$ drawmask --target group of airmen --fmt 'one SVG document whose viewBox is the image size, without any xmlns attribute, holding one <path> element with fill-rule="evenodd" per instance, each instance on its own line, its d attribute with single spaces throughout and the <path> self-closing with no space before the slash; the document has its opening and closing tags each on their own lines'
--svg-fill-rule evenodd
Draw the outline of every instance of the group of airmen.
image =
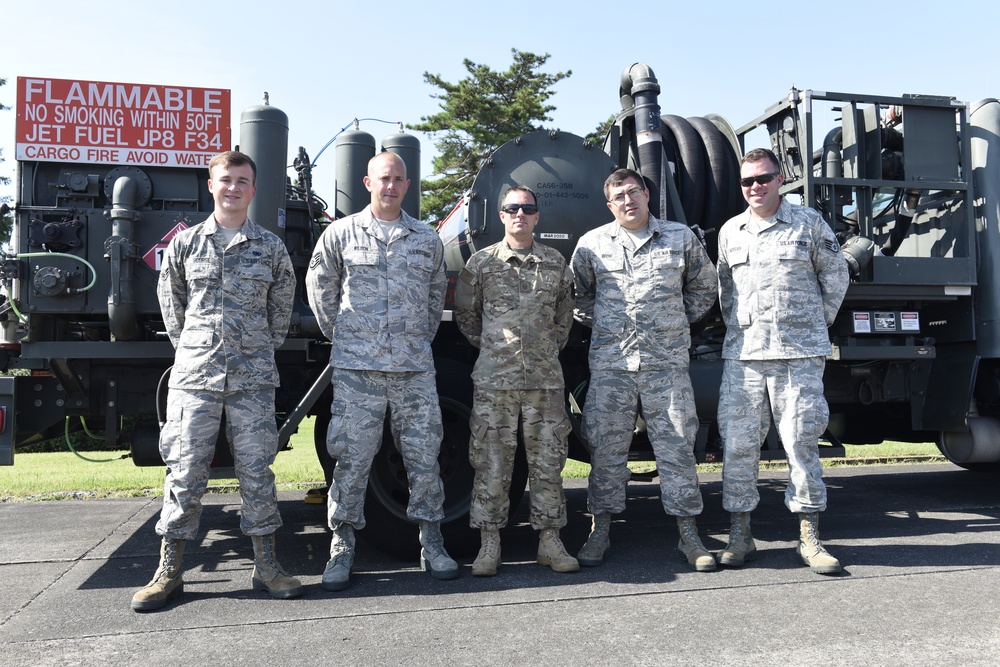
<svg viewBox="0 0 1000 667">
<path fill-rule="evenodd" d="M 830 418 L 822 383 L 825 358 L 832 352 L 828 332 L 848 287 L 848 269 L 829 225 L 812 209 L 792 204 L 779 195 L 783 177 L 775 154 L 755 148 L 741 160 L 741 188 L 749 207 L 720 228 L 717 267 L 689 226 L 651 216 L 646 182 L 635 170 L 618 169 L 605 181 L 604 194 L 614 220 L 581 236 L 569 264 L 560 252 L 534 240 L 540 213 L 536 194 L 527 185 L 513 185 L 501 198 L 504 239 L 471 255 L 456 284 L 454 316 L 460 331 L 479 352 L 472 376 L 474 387 L 469 455 L 474 472 L 469 524 L 480 531 L 481 547 L 471 569 L 473 576 L 494 576 L 502 562 L 500 533 L 509 519 L 509 491 L 520 429 L 529 469 L 530 525 L 539 532 L 537 563 L 562 573 L 601 565 L 609 555 L 612 517 L 625 510 L 628 450 L 640 415 L 654 450 L 663 508 L 678 521 L 678 554 L 698 572 L 740 566 L 757 555 L 749 515 L 757 505 L 760 446 L 773 421 L 790 462 L 785 504 L 800 520 L 798 552 L 804 564 L 820 574 L 838 574 L 842 566 L 820 543 L 817 520 L 827 501 L 817 446 Z M 151 582 L 133 595 L 135 611 L 157 610 L 182 591 L 185 542 L 196 537 L 218 429 L 225 422 L 242 499 L 241 529 L 254 543 L 253 587 L 280 599 L 299 597 L 304 587 L 278 563 L 274 535 L 281 524 L 271 466 L 277 451 L 273 395 L 279 379 L 273 355 L 287 333 L 296 279 L 284 244 L 246 216 L 255 191 L 256 166 L 247 155 L 229 150 L 211 160 L 208 185 L 216 206 L 208 220 L 175 236 L 165 254 L 157 288 L 166 331 L 176 350 L 159 450 L 167 466 L 163 508 L 155 530 L 161 538 L 160 562 Z M 443 433 L 431 344 L 442 318 L 447 283 L 442 244 L 434 230 L 401 210 L 409 182 L 402 158 L 384 151 L 371 160 L 364 180 L 372 201 L 362 212 L 330 223 L 317 243 L 306 277 L 307 298 L 331 347 L 332 407 L 326 447 L 335 462 L 327 500 L 331 545 L 321 587 L 337 592 L 350 586 L 355 554 L 355 531 L 365 527 L 364 493 L 387 415 L 409 479 L 408 519 L 419 525 L 421 567 L 438 580 L 459 577 L 459 565 L 447 552 L 441 531 L 444 495 L 438 460 Z M 690 325 L 706 316 L 718 297 L 726 328 L 718 419 L 724 454 L 723 507 L 732 516 L 728 544 L 716 557 L 702 544 L 695 519 L 704 509 L 693 450 L 699 424 L 689 372 Z M 559 538 L 568 516 L 562 478 L 571 429 L 559 356 L 575 320 L 590 328 L 589 377 L 581 433 L 592 454 L 586 504 L 594 520 L 588 539 L 574 558 Z"/>
</svg>

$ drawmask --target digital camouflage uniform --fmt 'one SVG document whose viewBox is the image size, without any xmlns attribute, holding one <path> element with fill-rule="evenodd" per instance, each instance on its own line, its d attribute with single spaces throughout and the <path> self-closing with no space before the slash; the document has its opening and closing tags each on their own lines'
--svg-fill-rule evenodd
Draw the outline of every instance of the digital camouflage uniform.
<svg viewBox="0 0 1000 667">
<path fill-rule="evenodd" d="M 438 461 L 443 432 L 431 346 L 442 316 L 446 283 L 442 243 L 432 228 L 402 212 L 398 236 L 387 241 L 369 206 L 358 214 L 333 222 L 319 238 L 306 278 L 307 294 L 322 331 L 332 342 L 331 356 L 333 400 L 326 447 L 337 462 L 329 492 L 328 515 L 331 530 L 343 522 L 361 530 L 365 525 L 363 506 L 371 464 L 380 446 L 387 406 L 391 411 L 391 426 L 408 475 L 410 496 L 407 514 L 411 520 L 441 521 L 444 497 Z"/>
<path fill-rule="evenodd" d="M 213 216 L 175 236 L 167 247 L 158 281 L 158 296 L 167 334 L 176 351 L 169 383 L 167 419 L 160 436 L 160 453 L 167 466 L 163 507 L 156 529 L 159 535 L 174 539 L 195 539 L 202 511 L 201 498 L 206 488 L 221 418 L 224 412 L 242 499 L 241 528 L 246 535 L 270 535 L 281 525 L 271 464 L 276 456 L 278 442 L 274 413 L 274 389 L 280 382 L 273 351 L 284 342 L 289 325 L 296 278 L 285 245 L 277 236 L 247 219 L 242 229 L 226 247 Z"/>
<path fill-rule="evenodd" d="M 676 222 L 659 220 L 649 215 L 650 237 L 635 250 L 631 238 L 615 221 L 584 234 L 573 253 L 572 268 L 576 283 L 576 318 L 592 328 L 589 358 L 591 377 L 583 413 L 583 432 L 592 450 L 592 466 L 588 486 L 588 509 L 593 513 L 621 513 L 624 509 L 629 471 L 626 463 L 639 404 L 654 450 L 661 490 L 661 501 L 667 514 L 678 516 L 699 515 L 703 506 L 697 478 L 694 448 L 698 423 L 689 371 L 690 324 L 702 318 L 715 302 L 717 274 L 701 243 L 688 227 Z"/>
<path fill-rule="evenodd" d="M 723 505 L 728 512 L 751 512 L 759 502 L 757 487 L 760 446 L 766 436 L 772 414 L 791 469 L 784 502 L 793 513 L 824 511 L 827 499 L 818 452 L 818 440 L 828 425 L 829 409 L 822 390 L 825 359 L 832 351 L 827 328 L 833 323 L 849 284 L 848 270 L 832 230 L 815 210 L 782 200 L 772 223 L 754 219 L 749 211 L 732 218 L 720 229 L 718 266 L 720 302 L 727 331 L 723 349 L 724 366 L 718 418 L 724 444 Z"/>
<path fill-rule="evenodd" d="M 566 526 L 566 505 L 561 476 L 567 455 L 567 440 L 571 427 L 565 410 L 564 381 L 558 355 L 567 340 L 573 317 L 572 275 L 559 251 L 536 242 L 526 256 L 513 252 L 504 240 L 472 255 L 462 272 L 455 291 L 456 321 L 460 329 L 480 353 L 473 372 L 475 392 L 471 425 L 470 461 L 475 471 L 470 518 L 471 527 L 493 531 L 507 525 L 511 477 L 517 445 L 518 426 L 521 422 L 528 465 L 531 505 L 530 524 L 536 530 Z"/>
</svg>

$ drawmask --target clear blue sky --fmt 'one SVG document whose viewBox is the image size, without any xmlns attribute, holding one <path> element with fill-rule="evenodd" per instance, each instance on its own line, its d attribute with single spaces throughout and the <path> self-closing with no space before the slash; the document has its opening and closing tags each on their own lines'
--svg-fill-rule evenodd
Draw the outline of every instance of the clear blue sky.
<svg viewBox="0 0 1000 667">
<path fill-rule="evenodd" d="M 0 42 L 1 103 L 14 107 L 17 76 L 28 76 L 231 89 L 234 143 L 242 110 L 260 103 L 263 92 L 290 117 L 289 152 L 303 145 L 312 157 L 354 117 L 415 123 L 439 109 L 422 75 L 429 70 L 454 83 L 464 76 L 463 57 L 501 70 L 511 65 L 510 49 L 550 54 L 548 72 L 572 70 L 572 76 L 556 84 L 551 126 L 583 136 L 617 110 L 620 73 L 635 61 L 649 64 L 660 82 L 662 111 L 687 117 L 718 112 L 736 127 L 756 117 L 792 88 L 890 95 L 909 93 L 948 95 L 969 102 L 1000 94 L 996 28 L 1000 23 L 1000 4 L 993 0 L 907 1 L 774 2 L 717 0 L 614 3 L 588 0 L 521 5 L 447 0 L 419 2 L 261 1 L 225 2 L 103 0 L 99 2 L 0 0 L 3 32 Z M 0 112 L 0 143 L 4 157 L 0 174 L 14 177 L 14 111 Z M 318 193 L 332 203 L 334 176 L 332 147 L 319 161 L 314 180 Z M 379 140 L 394 128 L 367 122 L 361 126 Z M 434 150 L 431 140 L 421 136 L 426 177 Z"/>
</svg>

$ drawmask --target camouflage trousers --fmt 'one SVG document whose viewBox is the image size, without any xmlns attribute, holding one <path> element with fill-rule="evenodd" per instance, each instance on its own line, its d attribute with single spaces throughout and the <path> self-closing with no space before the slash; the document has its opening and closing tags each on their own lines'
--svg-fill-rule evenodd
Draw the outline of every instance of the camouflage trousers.
<svg viewBox="0 0 1000 667">
<path fill-rule="evenodd" d="M 278 440 L 274 412 L 274 388 L 251 391 L 208 391 L 171 388 L 168 395 L 167 420 L 161 431 L 159 449 L 167 468 L 162 511 L 155 529 L 158 535 L 175 539 L 194 539 L 198 534 L 202 508 L 201 498 L 206 490 L 222 416 L 225 412 L 226 435 L 231 447 L 242 501 L 240 527 L 245 535 L 267 535 L 275 532 L 282 524 L 278 509 L 274 476 L 271 467 L 277 452 Z"/>
<path fill-rule="evenodd" d="M 396 372 L 350 370 L 334 368 L 332 380 L 333 389 L 332 416 L 327 435 L 327 450 L 336 463 L 328 496 L 328 519 L 331 530 L 339 523 L 349 523 L 359 530 L 365 526 L 364 503 L 372 462 L 382 443 L 384 421 L 388 410 L 393 437 L 402 459 L 409 483 L 408 519 L 438 521 L 443 519 L 444 492 L 438 462 L 443 433 L 443 429 L 434 371 Z"/>
<path fill-rule="evenodd" d="M 567 524 L 566 504 L 561 475 L 567 456 L 567 440 L 571 427 L 565 409 L 562 390 L 496 390 L 476 387 L 470 426 L 472 432 L 469 455 L 470 462 L 475 471 L 469 525 L 479 529 L 498 529 L 507 525 L 509 510 L 509 496 L 516 449 L 519 423 L 522 431 L 529 473 L 530 523 L 534 529 L 561 528 Z"/>
<path fill-rule="evenodd" d="M 828 425 L 829 409 L 823 393 L 824 357 L 759 361 L 725 360 L 718 413 L 719 429 L 724 442 L 723 507 L 730 512 L 750 512 L 757 506 L 760 497 L 757 488 L 761 445 L 769 429 L 772 416 L 789 463 L 789 479 L 785 494 L 785 505 L 793 512 L 818 512 L 826 509 L 827 496 L 818 449 L 818 441 Z"/>
<path fill-rule="evenodd" d="M 628 453 L 635 429 L 639 402 L 655 455 L 663 508 L 667 514 L 677 516 L 695 516 L 702 512 L 703 502 L 699 487 L 694 450 L 698 427 L 698 420 L 688 368 L 686 364 L 668 368 L 635 372 L 615 371 L 593 371 L 583 411 L 583 433 L 592 450 L 592 468 L 588 482 L 588 509 L 592 512 L 620 513 L 625 510 L 626 487 L 630 474 L 627 464 Z"/>
</svg>

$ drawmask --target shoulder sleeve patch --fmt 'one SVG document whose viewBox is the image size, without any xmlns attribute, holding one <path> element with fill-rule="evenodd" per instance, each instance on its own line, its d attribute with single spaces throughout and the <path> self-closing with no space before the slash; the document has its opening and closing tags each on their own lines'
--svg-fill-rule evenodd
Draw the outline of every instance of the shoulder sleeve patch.
<svg viewBox="0 0 1000 667">
<path fill-rule="evenodd" d="M 472 285 L 476 283 L 476 274 L 472 271 L 467 268 L 463 268 L 460 274 L 460 279 L 464 282 L 468 284 Z"/>
</svg>

